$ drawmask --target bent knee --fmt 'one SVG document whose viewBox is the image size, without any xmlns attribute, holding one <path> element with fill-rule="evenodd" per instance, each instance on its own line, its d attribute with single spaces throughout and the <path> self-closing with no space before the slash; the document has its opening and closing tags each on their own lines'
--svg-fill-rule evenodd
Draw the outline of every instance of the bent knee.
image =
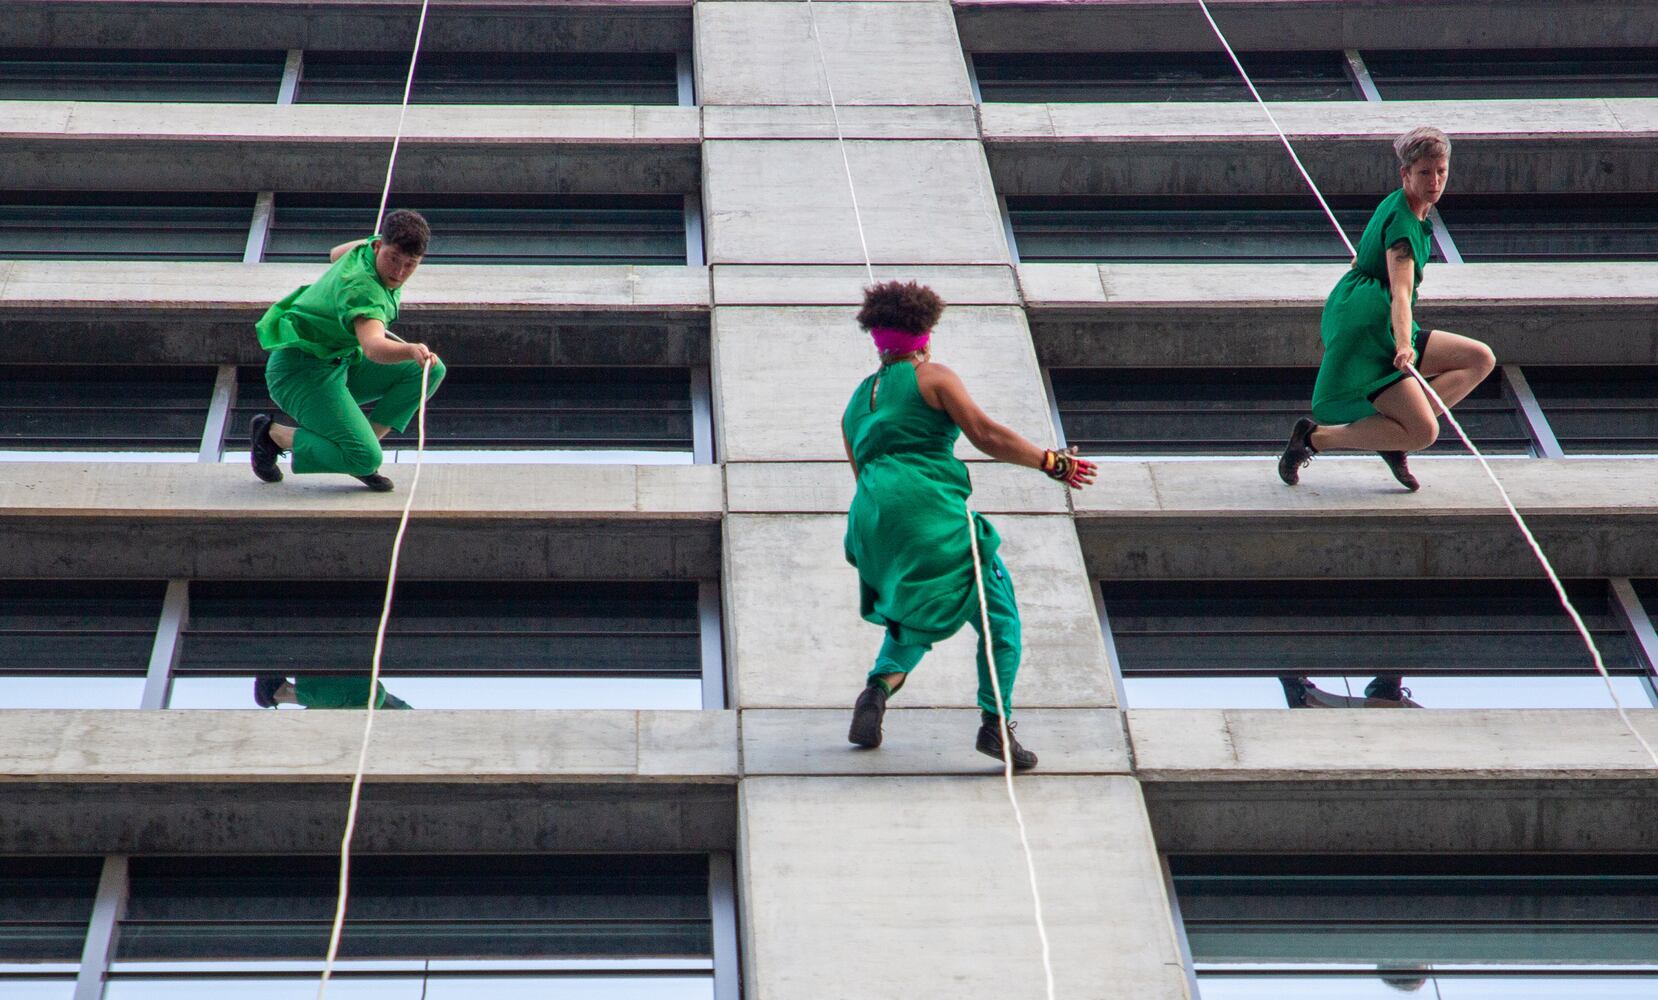
<svg viewBox="0 0 1658 1000">
<path fill-rule="evenodd" d="M 1406 451 L 1422 451 L 1434 445 L 1438 440 L 1440 428 L 1437 419 L 1430 423 L 1408 426 L 1410 436 Z"/>
<path fill-rule="evenodd" d="M 367 440 L 353 440 L 340 446 L 346 467 L 344 471 L 348 474 L 356 476 L 370 475 L 378 471 L 383 461 L 383 449 L 378 441 L 371 438 Z"/>
<path fill-rule="evenodd" d="M 427 386 L 429 395 L 434 392 L 446 375 L 446 367 L 442 361 L 434 358 L 429 371 Z"/>
</svg>

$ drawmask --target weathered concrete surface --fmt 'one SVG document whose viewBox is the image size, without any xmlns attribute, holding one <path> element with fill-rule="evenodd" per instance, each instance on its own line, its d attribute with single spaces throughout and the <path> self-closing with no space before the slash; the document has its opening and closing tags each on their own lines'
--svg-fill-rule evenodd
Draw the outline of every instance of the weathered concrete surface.
<svg viewBox="0 0 1658 1000">
<path fill-rule="evenodd" d="M 373 493 L 343 475 L 289 476 L 280 484 L 261 483 L 238 464 L 6 462 L 0 484 L 0 509 L 8 516 L 73 516 L 100 518 L 208 516 L 236 520 L 322 516 L 396 523 L 414 468 L 394 465 L 382 470 L 399 485 L 399 492 Z M 413 517 L 488 519 L 493 516 L 517 518 L 580 515 L 717 518 L 723 506 L 721 469 L 712 466 L 552 465 L 434 465 L 423 470 Z"/>
<path fill-rule="evenodd" d="M 979 139 L 979 124 L 973 107 L 964 105 L 856 106 L 838 108 L 840 134 L 850 139 Z M 837 137 L 835 113 L 828 106 L 750 105 L 724 106 L 714 105 L 703 108 L 703 137 L 707 139 L 832 139 Z M 912 0 L 929 4 L 932 0 Z"/>
<path fill-rule="evenodd" d="M 315 280 L 327 267 L 325 247 L 315 265 L 280 263 L 244 264 L 195 262 L 82 262 L 21 260 L 0 262 L 0 309 L 11 311 L 79 308 L 196 311 L 248 310 L 254 317 L 298 286 Z M 594 311 L 687 313 L 705 311 L 711 303 L 708 268 L 640 265 L 478 266 L 432 264 L 422 267 L 401 300 L 405 317 L 429 310 L 477 313 Z"/>
<path fill-rule="evenodd" d="M 737 771 L 737 720 L 734 711 L 426 711 L 378 714 L 367 774 L 375 782 L 459 782 L 486 783 L 556 780 L 733 780 Z M 0 711 L 0 782 L 132 782 L 161 783 L 232 781 L 349 782 L 356 767 L 363 715 L 353 711 Z"/>
<path fill-rule="evenodd" d="M 1398 48 L 1401 18 L 1408 18 L 1413 48 L 1517 48 L 1643 46 L 1658 44 L 1658 24 L 1624 0 L 1580 0 L 1566 7 L 1553 0 L 1442 0 L 1428 7 L 1401 0 L 1355 3 L 1349 0 L 1230 0 L 1216 14 L 1234 47 L 1243 52 Z M 1111 0 L 1089 3 L 956 0 L 957 21 L 964 47 L 970 52 L 1146 51 L 1207 52 L 1215 49 L 1214 34 L 1194 4 L 1178 0 Z"/>
<path fill-rule="evenodd" d="M 859 618 L 856 572 L 843 559 L 844 515 L 732 515 L 725 521 L 725 613 L 728 661 L 735 677 L 734 703 L 743 708 L 850 708 L 885 633 Z M 1004 541 L 1001 552 L 1013 579 L 1022 616 L 1024 657 L 1012 702 L 1019 709 L 1112 707 L 1115 699 L 1093 596 L 1069 517 L 1001 516 L 994 521 Z M 975 632 L 967 625 L 955 637 L 937 646 L 908 680 L 897 704 L 911 708 L 967 708 L 976 705 Z"/>
<path fill-rule="evenodd" d="M 728 264 L 713 268 L 713 296 L 717 305 L 860 305 L 868 276 L 862 265 L 790 266 Z M 913 280 L 929 286 L 952 306 L 1022 304 L 1011 266 L 975 266 L 925 265 L 916 267 L 879 266 L 874 268 L 876 281 Z"/>
<path fill-rule="evenodd" d="M 958 709 L 903 709 L 901 697 L 885 715 L 883 746 L 871 751 L 846 742 L 851 707 L 835 710 L 746 710 L 742 718 L 743 770 L 745 775 L 848 775 L 1001 774 L 1003 764 L 976 751 L 974 741 L 981 721 L 978 711 Z M 1120 714 L 1114 710 L 1039 709 L 1017 714 L 1019 741 L 1039 754 L 1041 775 L 1129 773 L 1130 767 Z"/>
<path fill-rule="evenodd" d="M 715 429 L 724 461 L 846 461 L 839 421 L 852 393 L 878 366 L 872 342 L 856 325 L 854 308 L 770 308 L 722 307 L 715 310 L 712 323 Z M 934 336 L 934 358 L 952 367 L 994 418 L 1045 447 L 1055 442 L 1052 421 L 1023 312 L 1006 307 L 960 307 L 947 311 Z M 980 455 L 963 436 L 956 453 L 964 457 Z"/>
<path fill-rule="evenodd" d="M 740 787 L 746 994 L 764 1000 L 806 1000 L 854 996 L 880 1000 L 939 1000 L 992 993 L 1010 1000 L 1033 1000 L 1043 995 L 1043 976 L 1020 845 L 1002 782 L 989 776 L 910 778 L 747 778 Z M 1158 861 L 1137 785 L 1128 778 L 1029 776 L 1016 780 L 1030 832 L 1060 995 L 1081 1000 L 1186 1000 L 1188 995 Z"/>
<path fill-rule="evenodd" d="M 751 141 L 721 140 L 703 144 L 703 187 L 710 263 L 862 264 L 863 257 L 840 149 L 833 140 Z M 871 257 L 878 263 L 931 264 L 996 264 L 1010 261 L 984 152 L 978 142 L 848 140 L 847 149 Z"/>
<path fill-rule="evenodd" d="M 700 2 L 696 6 L 696 57 L 700 100 L 707 105 L 828 104 L 831 88 L 838 105 L 972 104 L 965 64 L 954 30 L 951 9 L 947 3 L 834 2 L 812 7 L 793 3 Z M 810 31 L 814 16 L 823 56 Z"/>
<path fill-rule="evenodd" d="M 843 463 L 736 463 L 725 465 L 727 481 L 727 509 L 732 512 L 767 513 L 844 513 L 848 508 L 856 488 L 849 464 Z M 1063 514 L 1070 511 L 1064 487 L 1033 470 L 996 463 L 975 464 L 971 470 L 974 487 L 972 507 L 983 513 Z"/>
<path fill-rule="evenodd" d="M 1658 789 L 1658 768 L 1607 702 L 1606 710 L 1538 710 L 1310 711 L 1133 709 L 1126 713 L 1139 778 L 1149 782 L 1306 782 L 1352 780 L 1581 780 L 1644 778 Z M 1643 737 L 1658 745 L 1658 709 L 1630 707 L 1630 715 Z"/>
</svg>

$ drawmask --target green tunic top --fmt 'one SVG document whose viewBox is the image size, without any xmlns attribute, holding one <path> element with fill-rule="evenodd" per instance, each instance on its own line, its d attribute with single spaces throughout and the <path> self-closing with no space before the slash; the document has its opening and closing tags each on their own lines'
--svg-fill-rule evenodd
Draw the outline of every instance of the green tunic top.
<svg viewBox="0 0 1658 1000">
<path fill-rule="evenodd" d="M 269 308 L 256 325 L 260 345 L 270 351 L 291 346 L 323 359 L 353 356 L 360 350 L 354 327 L 355 319 L 366 317 L 380 320 L 389 327 L 397 316 L 402 291 L 385 288 L 375 267 L 371 236 L 370 242 L 344 253 L 317 282 L 301 287 Z"/>
<path fill-rule="evenodd" d="M 942 641 L 978 612 L 970 540 L 966 532 L 967 499 L 972 489 L 966 466 L 953 453 L 960 430 L 946 412 L 929 407 L 919 392 L 915 366 L 905 360 L 883 367 L 860 384 L 843 414 L 842 427 L 858 470 L 857 490 L 850 508 L 844 545 L 847 560 L 859 570 L 862 615 L 866 620 L 887 626 L 901 643 L 914 644 Z M 988 521 L 974 513 L 982 564 L 988 566 L 1001 541 Z"/>
<path fill-rule="evenodd" d="M 1322 314 L 1321 333 L 1325 351 L 1314 390 L 1312 412 L 1318 423 L 1343 424 L 1377 413 L 1370 399 L 1407 375 L 1392 366 L 1396 350 L 1391 321 L 1392 298 L 1388 274 L 1387 249 L 1405 240 L 1415 261 L 1412 304 L 1430 254 L 1432 225 L 1415 217 L 1401 188 L 1388 196 L 1379 205 L 1360 238 L 1354 265 L 1329 294 Z M 1421 328 L 1412 322 L 1413 346 Z"/>
</svg>

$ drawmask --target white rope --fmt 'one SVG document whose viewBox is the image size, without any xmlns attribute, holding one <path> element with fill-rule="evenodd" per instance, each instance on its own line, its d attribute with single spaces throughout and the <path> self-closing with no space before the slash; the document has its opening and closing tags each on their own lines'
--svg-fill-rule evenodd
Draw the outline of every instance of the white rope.
<svg viewBox="0 0 1658 1000">
<path fill-rule="evenodd" d="M 324 967 L 318 985 L 317 1000 L 324 1000 L 338 954 L 349 899 L 351 846 L 360 806 L 361 791 L 366 769 L 379 693 L 379 681 L 385 638 L 392 606 L 398 563 L 421 473 L 426 435 L 427 396 L 431 363 L 429 358 L 422 362 L 420 394 L 417 415 L 418 431 L 415 467 L 393 542 L 382 610 L 376 632 L 360 748 L 350 790 L 346 820 L 340 848 L 340 867 L 336 910 L 332 923 Z M 430 0 L 422 0 L 416 34 L 381 198 L 372 232 L 378 233 L 389 195 L 395 163 L 408 106 Z"/>
<path fill-rule="evenodd" d="M 975 522 L 970 509 L 967 516 L 971 553 L 981 613 L 983 645 L 987 669 L 996 703 L 1002 751 L 1004 781 L 1017 825 L 1025 859 L 1033 901 L 1048 1000 L 1054 1000 L 1056 995 L 1050 945 L 1046 929 L 1034 858 L 1023 816 L 1014 787 L 1011 745 L 1012 741 L 1007 719 L 1006 707 L 995 656 Z"/>
<path fill-rule="evenodd" d="M 809 29 L 815 44 L 824 78 L 836 134 L 837 141 L 845 172 L 859 239 L 868 278 L 871 285 L 875 284 L 875 277 L 847 150 L 847 145 L 839 115 L 830 73 L 815 17 L 815 9 L 811 0 L 807 0 L 806 7 L 809 17 Z"/>
<path fill-rule="evenodd" d="M 1610 674 L 1580 614 L 1571 601 L 1556 571 L 1489 462 L 1463 429 L 1448 406 L 1413 364 L 1407 362 L 1406 371 L 1421 386 L 1474 457 L 1497 490 L 1508 512 L 1552 584 L 1559 601 L 1586 647 L 1597 671 L 1603 680 L 1620 719 L 1630 734 L 1658 768 L 1658 752 L 1642 735 L 1634 724 L 1618 694 Z M 1321 192 L 1296 155 L 1287 137 L 1258 91 L 1207 7 L 1205 0 L 1195 0 L 1259 106 L 1266 112 L 1286 149 L 1349 251 L 1356 252 L 1329 208 Z"/>
</svg>

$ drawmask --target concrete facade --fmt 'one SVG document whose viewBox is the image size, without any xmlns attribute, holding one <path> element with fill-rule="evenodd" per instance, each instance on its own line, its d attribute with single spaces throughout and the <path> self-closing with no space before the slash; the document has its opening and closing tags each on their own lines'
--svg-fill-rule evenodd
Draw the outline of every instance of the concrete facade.
<svg viewBox="0 0 1658 1000">
<path fill-rule="evenodd" d="M 410 114 L 403 180 L 426 191 L 683 193 L 701 198 L 707 266 L 427 267 L 408 290 L 406 319 L 456 364 L 708 366 L 717 462 L 695 466 L 453 464 L 425 468 L 401 566 L 410 579 L 716 580 L 728 705 L 707 711 L 393 713 L 379 730 L 358 849 L 385 851 L 734 851 L 747 1000 L 1038 998 L 1042 979 L 1022 857 L 997 765 L 976 753 L 972 630 L 938 645 L 894 704 L 881 751 L 849 749 L 844 727 L 882 632 L 858 618 L 855 572 L 843 561 L 844 512 L 854 489 L 837 426 L 848 397 L 876 360 L 852 319 L 867 277 L 852 190 L 876 277 L 927 281 L 951 303 L 934 345 L 992 415 L 1045 447 L 1059 440 L 1047 366 L 1308 366 L 1318 361 L 1317 314 L 1340 265 L 1020 264 L 1008 242 L 999 195 L 1297 190 L 1294 172 L 1250 105 L 976 105 L 965 51 L 1208 51 L 1213 41 L 1186 1 L 625 2 L 436 1 L 429 43 L 440 50 L 681 51 L 691 60 L 700 107 L 418 109 Z M 1463 457 L 1419 462 L 1422 493 L 1398 493 L 1378 463 L 1319 462 L 1291 492 L 1263 459 L 1106 462 L 1095 488 L 1072 494 L 1033 471 L 994 464 L 963 440 L 979 510 L 996 520 L 1024 615 L 1019 736 L 1042 755 L 1042 770 L 1019 781 L 1063 997 L 1196 1000 L 1161 855 L 1173 853 L 1658 850 L 1655 773 L 1611 710 L 1362 713 L 1136 709 L 1125 701 L 1098 580 L 1535 577 L 1536 566 L 1478 466 Z M 353 713 L 0 711 L 0 853 L 325 852 L 334 848 L 359 718 Z M 266 490 L 239 464 L 0 462 L 0 578 L 379 579 L 403 499 L 303 480 Z M 0 102 L 0 187 L 376 191 L 392 109 Z M 260 361 L 246 324 L 317 268 L 295 264 L 119 263 L 0 260 L 0 363 L 237 364 Z M 1391 174 L 1385 141 L 1424 114 L 1472 132 L 1468 164 L 1488 190 L 1658 190 L 1658 98 L 1596 101 L 1282 106 L 1308 162 L 1354 192 L 1376 192 Z M 1483 337 L 1508 364 L 1658 364 L 1658 263 L 1434 264 L 1418 306 L 1425 324 Z M 343 48 L 366 36 L 388 51 L 410 44 L 411 4 L 226 0 L 141 4 L 42 0 L 0 5 L 0 46 Z M 1241 47 L 1295 50 L 1384 44 L 1406 8 L 1421 9 L 1422 44 L 1449 47 L 1658 45 L 1658 21 L 1628 2 L 1237 0 L 1220 5 Z M 1498 462 L 1499 473 L 1567 577 L 1658 577 L 1658 459 L 1526 459 Z M 320 558 L 291 545 L 297 533 L 327 541 Z"/>
</svg>

